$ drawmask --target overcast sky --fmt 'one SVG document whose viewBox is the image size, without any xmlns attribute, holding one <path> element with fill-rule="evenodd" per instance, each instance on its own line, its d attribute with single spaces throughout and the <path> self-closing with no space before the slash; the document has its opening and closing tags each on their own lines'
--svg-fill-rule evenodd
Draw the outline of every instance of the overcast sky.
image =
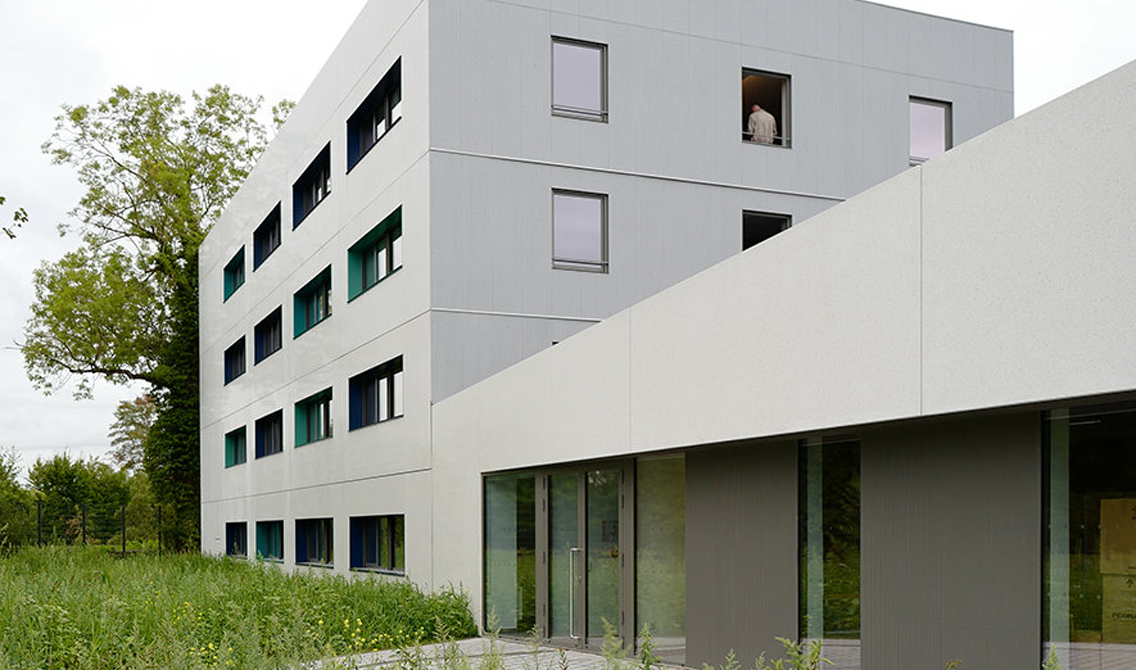
<svg viewBox="0 0 1136 670">
<path fill-rule="evenodd" d="M 221 82 L 244 94 L 262 94 L 269 104 L 282 98 L 299 99 L 366 0 L 224 0 L 173 3 L 156 0 L 0 0 L 0 177 L 0 194 L 9 198 L 0 215 L 7 225 L 14 204 L 25 207 L 32 220 L 15 242 L 0 238 L 0 437 L 0 447 L 16 446 L 25 465 L 63 449 L 76 456 L 101 456 L 108 450 L 107 432 L 117 401 L 135 396 L 140 391 L 96 384 L 94 400 L 73 401 L 69 388 L 49 398 L 34 390 L 26 379 L 20 354 L 11 345 L 20 339 L 32 297 L 31 273 L 44 260 L 55 260 L 75 245 L 71 238 L 58 238 L 55 228 L 82 193 L 69 168 L 52 166 L 38 148 L 50 136 L 59 105 L 95 102 L 117 84 L 187 93 Z M 1016 111 L 1019 115 L 1136 58 L 1136 0 L 897 0 L 886 4 L 1014 30 Z"/>
</svg>

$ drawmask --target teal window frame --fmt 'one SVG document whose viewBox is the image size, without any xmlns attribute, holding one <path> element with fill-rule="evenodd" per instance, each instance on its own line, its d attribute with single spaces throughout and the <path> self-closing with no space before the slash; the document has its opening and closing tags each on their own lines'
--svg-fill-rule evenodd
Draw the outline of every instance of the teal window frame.
<svg viewBox="0 0 1136 670">
<path fill-rule="evenodd" d="M 330 265 L 294 294 L 294 338 L 298 337 L 331 316 L 331 267 Z"/>
<path fill-rule="evenodd" d="M 402 210 L 401 205 L 379 223 L 348 249 L 348 301 L 353 300 L 384 280 L 402 267 Z"/>
<path fill-rule="evenodd" d="M 226 265 L 223 272 L 223 301 L 227 301 L 245 282 L 245 249 L 243 244 L 240 249 Z"/>
<path fill-rule="evenodd" d="M 245 426 L 240 427 L 225 434 L 225 467 L 227 468 L 246 463 L 247 461 L 247 430 Z"/>
<path fill-rule="evenodd" d="M 328 439 L 332 437 L 332 419 L 331 414 L 332 388 L 327 388 L 294 404 L 295 447 L 300 447 L 311 443 Z"/>
<path fill-rule="evenodd" d="M 256 521 L 256 550 L 258 559 L 281 563 L 284 559 L 283 547 L 284 543 L 283 535 L 284 525 L 282 519 L 271 521 Z"/>
</svg>

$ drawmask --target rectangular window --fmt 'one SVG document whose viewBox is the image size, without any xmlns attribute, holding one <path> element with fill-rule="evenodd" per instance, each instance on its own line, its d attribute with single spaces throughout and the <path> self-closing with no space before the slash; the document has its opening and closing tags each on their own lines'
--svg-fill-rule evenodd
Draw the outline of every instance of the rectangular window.
<svg viewBox="0 0 1136 670">
<path fill-rule="evenodd" d="M 790 147 L 790 76 L 749 69 L 742 69 L 742 140 L 759 144 Z"/>
<path fill-rule="evenodd" d="M 607 98 L 607 78 L 606 45 L 565 38 L 552 37 L 552 114 L 604 122 L 608 120 Z"/>
<path fill-rule="evenodd" d="M 245 348 L 245 338 L 242 336 L 238 341 L 225 350 L 224 355 L 224 383 L 227 385 L 235 379 L 245 373 L 246 369 Z"/>
<path fill-rule="evenodd" d="M 402 266 L 402 233 L 401 207 L 399 207 L 348 249 L 348 300 L 354 299 Z"/>
<path fill-rule="evenodd" d="M 280 206 L 278 202 L 272 211 L 253 233 L 253 267 L 254 271 L 281 245 L 281 224 Z"/>
<path fill-rule="evenodd" d="M 608 269 L 607 217 L 607 195 L 561 190 L 553 190 L 553 268 L 607 273 Z"/>
<path fill-rule="evenodd" d="M 283 561 L 284 557 L 283 548 L 283 520 L 274 521 L 258 521 L 256 525 L 257 545 L 257 557 L 264 560 L 277 561 Z"/>
<path fill-rule="evenodd" d="M 225 434 L 225 467 L 230 467 L 241 464 L 246 463 L 246 450 L 247 446 L 246 433 L 246 428 L 244 426 Z"/>
<path fill-rule="evenodd" d="M 791 216 L 787 215 L 759 212 L 743 211 L 743 217 L 742 246 L 744 250 L 762 242 L 787 229 L 791 226 Z"/>
<path fill-rule="evenodd" d="M 260 458 L 283 451 L 283 424 L 282 411 L 278 410 L 255 421 L 255 435 L 256 439 L 255 452 L 255 457 Z"/>
<path fill-rule="evenodd" d="M 825 648 L 842 647 L 840 655 L 856 661 L 852 664 L 840 667 L 859 668 L 858 649 L 860 637 L 860 444 L 854 440 L 825 439 L 807 441 L 801 445 L 799 469 L 800 548 L 800 638 L 812 640 L 822 640 Z"/>
<path fill-rule="evenodd" d="M 330 174 L 330 143 L 328 143 L 293 185 L 293 228 L 297 227 L 330 193 L 331 189 Z"/>
<path fill-rule="evenodd" d="M 404 515 L 386 515 L 382 516 L 352 517 L 350 520 L 351 569 L 375 570 L 405 573 L 404 540 Z"/>
<path fill-rule="evenodd" d="M 349 429 L 352 430 L 403 416 L 403 362 L 401 356 L 349 379 L 349 402 L 350 408 Z"/>
<path fill-rule="evenodd" d="M 909 101 L 909 126 L 910 140 L 909 165 L 916 166 L 951 149 L 952 139 L 951 103 L 911 97 Z"/>
<path fill-rule="evenodd" d="M 294 295 L 294 338 L 299 336 L 331 315 L 331 266 L 328 266 Z"/>
<path fill-rule="evenodd" d="M 1045 417 L 1043 594 L 1042 625 L 1045 658 L 1055 657 L 1061 670 L 1133 667 L 1136 656 L 1136 404 L 1128 403 L 1052 410 Z"/>
<path fill-rule="evenodd" d="M 254 327 L 254 365 L 259 363 L 269 356 L 282 348 L 282 307 L 277 307 L 273 312 Z"/>
<path fill-rule="evenodd" d="M 333 565 L 333 520 L 329 518 L 305 519 L 296 521 L 296 563 L 329 567 Z"/>
<path fill-rule="evenodd" d="M 236 254 L 225 266 L 223 272 L 223 299 L 226 300 L 245 282 L 244 249 L 243 245 Z"/>
<path fill-rule="evenodd" d="M 348 172 L 401 118 L 401 58 L 391 68 L 347 121 L 347 144 Z"/>
<path fill-rule="evenodd" d="M 296 403 L 294 419 L 295 425 L 295 443 L 297 447 L 332 437 L 331 401 L 333 389 L 329 388 Z"/>
<path fill-rule="evenodd" d="M 635 508 L 635 582 L 636 631 L 642 631 L 645 626 L 650 630 L 656 645 L 656 653 L 668 663 L 681 665 L 685 662 L 686 618 L 685 516 L 686 512 L 685 487 L 685 460 L 683 456 L 658 458 L 639 458 L 636 463 Z"/>
<path fill-rule="evenodd" d="M 226 540 L 225 551 L 227 556 L 234 557 L 244 558 L 248 556 L 247 533 L 247 523 L 243 522 L 228 522 L 226 525 Z"/>
</svg>

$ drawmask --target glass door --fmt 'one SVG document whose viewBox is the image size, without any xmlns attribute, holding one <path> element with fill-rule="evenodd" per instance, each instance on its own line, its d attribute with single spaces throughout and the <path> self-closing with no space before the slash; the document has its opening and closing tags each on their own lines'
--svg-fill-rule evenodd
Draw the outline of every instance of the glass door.
<svg viewBox="0 0 1136 670">
<path fill-rule="evenodd" d="M 553 644 L 571 647 L 601 648 L 608 629 L 620 635 L 622 566 L 620 554 L 620 526 L 622 469 L 615 467 L 556 473 L 548 475 L 548 635 Z"/>
</svg>

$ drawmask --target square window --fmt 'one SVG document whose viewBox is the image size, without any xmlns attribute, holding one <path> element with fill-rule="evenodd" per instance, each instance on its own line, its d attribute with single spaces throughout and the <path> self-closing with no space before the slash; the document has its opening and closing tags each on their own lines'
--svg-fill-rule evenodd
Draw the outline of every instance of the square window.
<svg viewBox="0 0 1136 670">
<path fill-rule="evenodd" d="M 347 146 L 348 172 L 401 118 L 401 58 L 388 71 L 368 96 L 347 121 Z"/>
<path fill-rule="evenodd" d="M 244 254 L 244 246 L 242 246 L 235 256 L 225 266 L 223 272 L 223 299 L 227 301 L 230 296 L 244 283 L 245 279 Z"/>
<path fill-rule="evenodd" d="M 244 426 L 225 434 L 225 467 L 230 467 L 241 464 L 246 463 L 246 447 L 247 443 L 246 434 L 246 428 Z"/>
<path fill-rule="evenodd" d="M 330 143 L 328 143 L 293 185 L 293 228 L 297 227 L 330 193 L 331 188 L 330 177 Z"/>
<path fill-rule="evenodd" d="M 748 69 L 742 69 L 742 137 L 743 141 L 759 144 L 790 147 L 790 77 L 786 75 Z"/>
<path fill-rule="evenodd" d="M 787 215 L 762 212 L 743 211 L 743 221 L 742 246 L 743 250 L 758 244 L 787 229 L 791 226 L 791 216 Z"/>
<path fill-rule="evenodd" d="M 273 561 L 283 561 L 283 520 L 261 521 L 256 522 L 257 546 L 257 556 L 262 559 Z"/>
<path fill-rule="evenodd" d="M 331 266 L 328 266 L 318 275 L 310 281 L 294 295 L 294 338 L 299 336 L 327 318 L 331 315 Z"/>
<path fill-rule="evenodd" d="M 280 204 L 278 203 L 272 211 L 254 232 L 253 245 L 253 267 L 254 271 L 281 245 L 280 212 Z"/>
<path fill-rule="evenodd" d="M 909 130 L 910 136 L 909 165 L 916 166 L 951 149 L 952 135 L 951 103 L 917 98 L 909 99 Z"/>
<path fill-rule="evenodd" d="M 349 379 L 349 429 L 353 430 L 403 416 L 403 363 L 401 356 Z"/>
<path fill-rule="evenodd" d="M 605 273 L 608 269 L 607 220 L 607 195 L 559 190 L 553 190 L 553 268 L 580 270 Z"/>
<path fill-rule="evenodd" d="M 278 410 L 255 421 L 255 436 L 256 440 L 255 451 L 255 457 L 259 458 L 278 453 L 283 452 L 283 424 L 282 411 Z"/>
<path fill-rule="evenodd" d="M 226 524 L 226 539 L 225 552 L 227 556 L 234 557 L 243 558 L 247 557 L 248 552 L 247 539 L 247 523 L 243 522 L 230 522 Z"/>
<path fill-rule="evenodd" d="M 552 37 L 552 114 L 605 122 L 608 118 L 606 68 L 606 45 L 564 38 Z"/>
<path fill-rule="evenodd" d="M 242 336 L 238 341 L 225 350 L 224 355 L 224 382 L 226 385 L 245 373 L 246 369 L 245 344 L 245 338 Z"/>
<path fill-rule="evenodd" d="M 329 567 L 333 565 L 333 520 L 329 518 L 305 519 L 296 521 L 296 563 Z"/>
<path fill-rule="evenodd" d="M 273 312 L 254 327 L 254 365 L 259 363 L 269 356 L 282 348 L 282 310 L 279 306 Z"/>
<path fill-rule="evenodd" d="M 388 216 L 348 249 L 348 301 L 354 299 L 402 266 L 401 206 Z"/>
<path fill-rule="evenodd" d="M 295 443 L 297 447 L 332 437 L 332 424 L 331 411 L 332 389 L 329 388 L 296 403 L 294 416 L 295 430 Z"/>
<path fill-rule="evenodd" d="M 351 569 L 374 570 L 405 573 L 404 530 L 405 526 L 404 515 L 386 515 L 382 516 L 351 517 L 350 521 Z"/>
</svg>

